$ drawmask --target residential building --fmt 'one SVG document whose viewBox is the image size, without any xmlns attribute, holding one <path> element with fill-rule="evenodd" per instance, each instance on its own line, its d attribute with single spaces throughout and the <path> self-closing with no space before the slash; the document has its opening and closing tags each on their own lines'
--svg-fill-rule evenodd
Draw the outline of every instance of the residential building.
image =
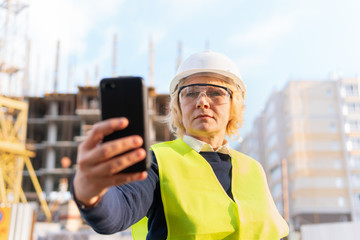
<svg viewBox="0 0 360 240">
<path fill-rule="evenodd" d="M 239 151 L 249 154 L 263 165 L 267 175 L 270 189 L 278 209 L 297 231 L 304 224 L 359 220 L 360 204 L 360 112 L 359 78 L 349 79 L 344 79 L 321 81 L 289 81 L 282 91 L 274 91 L 268 99 L 264 109 L 255 120 L 253 129 L 245 137 Z"/>
</svg>

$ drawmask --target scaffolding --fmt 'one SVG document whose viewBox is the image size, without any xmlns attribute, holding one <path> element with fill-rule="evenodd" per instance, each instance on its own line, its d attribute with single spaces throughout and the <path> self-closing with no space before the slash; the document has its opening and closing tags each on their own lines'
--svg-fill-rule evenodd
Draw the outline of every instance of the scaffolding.
<svg viewBox="0 0 360 240">
<path fill-rule="evenodd" d="M 23 96 L 28 94 L 28 72 L 29 62 L 30 42 L 27 37 L 28 25 L 28 11 L 24 11 L 29 7 L 28 0 L 0 0 L 0 77 L 0 93 L 7 96 Z"/>
<path fill-rule="evenodd" d="M 26 197 L 22 188 L 22 181 L 24 165 L 26 166 L 39 199 L 42 208 L 48 220 L 51 221 L 51 214 L 37 178 L 29 157 L 35 157 L 35 154 L 27 149 L 25 144 L 26 138 L 28 108 L 28 104 L 25 102 L 7 98 L 0 96 L 0 179 L 0 202 L 12 204 L 22 202 L 27 202 Z"/>
</svg>

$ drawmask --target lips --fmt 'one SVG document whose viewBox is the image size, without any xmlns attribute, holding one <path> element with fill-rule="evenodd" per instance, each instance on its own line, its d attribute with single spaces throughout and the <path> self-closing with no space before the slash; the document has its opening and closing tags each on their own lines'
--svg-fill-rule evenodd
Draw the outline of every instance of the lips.
<svg viewBox="0 0 360 240">
<path fill-rule="evenodd" d="M 210 115 L 206 114 L 200 114 L 196 116 L 195 119 L 208 118 L 214 118 Z"/>
</svg>

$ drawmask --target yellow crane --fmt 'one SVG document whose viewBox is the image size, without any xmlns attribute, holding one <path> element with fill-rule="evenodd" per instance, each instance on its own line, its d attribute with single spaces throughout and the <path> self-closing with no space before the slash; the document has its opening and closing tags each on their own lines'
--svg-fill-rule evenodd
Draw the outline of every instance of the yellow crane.
<svg viewBox="0 0 360 240">
<path fill-rule="evenodd" d="M 48 221 L 51 221 L 51 214 L 48 206 L 43 194 L 38 180 L 30 160 L 30 157 L 34 157 L 35 153 L 26 149 L 26 138 L 28 109 L 28 103 L 0 96 L 0 202 L 5 203 L 12 203 L 27 202 L 26 197 L 21 187 L 24 165 L 26 166 L 42 207 Z"/>
</svg>

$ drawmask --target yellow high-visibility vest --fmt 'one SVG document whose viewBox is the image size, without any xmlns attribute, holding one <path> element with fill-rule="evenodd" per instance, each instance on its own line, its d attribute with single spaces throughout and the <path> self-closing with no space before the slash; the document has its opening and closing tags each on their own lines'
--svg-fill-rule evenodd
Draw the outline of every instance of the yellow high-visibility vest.
<svg viewBox="0 0 360 240">
<path fill-rule="evenodd" d="M 209 163 L 198 153 L 180 139 L 174 141 L 161 143 L 152 146 L 158 165 L 161 196 L 163 204 L 168 233 L 168 239 L 175 240 L 193 239 L 200 240 L 222 239 L 235 240 L 277 240 L 287 235 L 289 230 L 286 222 L 279 213 L 274 203 L 267 185 L 265 174 L 260 164 L 251 158 L 231 149 L 232 175 L 232 183 L 231 188 L 234 200 L 229 197 L 218 180 Z M 146 221 L 142 220 L 139 224 L 133 225 L 133 233 L 134 239 L 145 239 L 145 233 L 143 229 L 147 227 Z"/>
</svg>

